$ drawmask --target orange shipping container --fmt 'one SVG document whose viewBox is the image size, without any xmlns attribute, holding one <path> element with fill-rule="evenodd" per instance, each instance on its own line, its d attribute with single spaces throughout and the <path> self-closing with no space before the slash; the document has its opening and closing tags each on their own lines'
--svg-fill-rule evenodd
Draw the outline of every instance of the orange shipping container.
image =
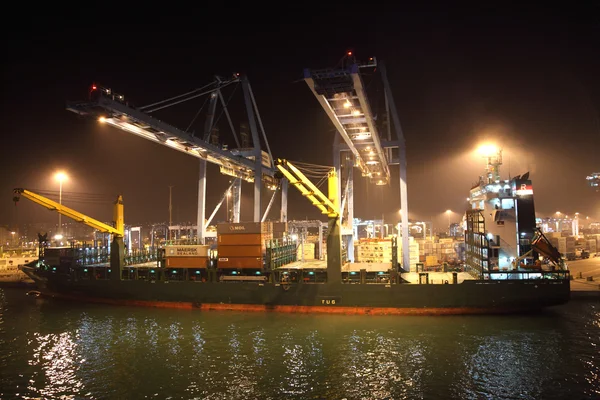
<svg viewBox="0 0 600 400">
<path fill-rule="evenodd" d="M 263 248 L 259 245 L 241 245 L 237 246 L 218 246 L 218 253 L 219 257 L 262 257 L 264 252 Z"/>
<path fill-rule="evenodd" d="M 263 265 L 262 257 L 218 257 L 218 268 L 237 268 L 241 269 L 245 268 L 258 269 L 262 269 Z"/>
<path fill-rule="evenodd" d="M 208 264 L 208 257 L 166 257 L 166 266 L 169 268 L 206 268 Z"/>
<path fill-rule="evenodd" d="M 259 233 L 252 233 L 248 234 L 218 234 L 218 245 L 259 245 L 263 246 L 265 245 L 264 241 L 265 237 Z"/>
</svg>

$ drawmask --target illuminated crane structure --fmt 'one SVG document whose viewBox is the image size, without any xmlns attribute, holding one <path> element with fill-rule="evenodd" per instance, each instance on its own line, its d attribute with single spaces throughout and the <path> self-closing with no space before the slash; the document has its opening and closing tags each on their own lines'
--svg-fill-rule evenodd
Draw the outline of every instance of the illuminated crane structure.
<svg viewBox="0 0 600 400">
<path fill-rule="evenodd" d="M 339 185 L 335 169 L 333 167 L 328 174 L 328 194 L 326 195 L 319 190 L 299 169 L 287 160 L 277 159 L 277 167 L 280 171 L 287 179 L 291 185 L 296 187 L 302 194 L 305 197 L 324 214 L 328 216 L 327 247 L 327 283 L 341 283 L 341 271 L 343 262 L 342 257 L 342 249 L 340 216 Z"/>
<path fill-rule="evenodd" d="M 590 187 L 595 188 L 595 192 L 600 192 L 600 172 L 595 172 L 586 177 L 586 179 Z"/>
<path fill-rule="evenodd" d="M 76 221 L 84 224 L 103 233 L 107 233 L 113 236 L 111 245 L 110 258 L 110 273 L 111 279 L 121 280 L 121 273 L 124 263 L 124 236 L 125 232 L 124 225 L 124 213 L 123 198 L 119 195 L 114 203 L 112 225 L 104 223 L 70 208 L 56 202 L 39 194 L 23 188 L 15 188 L 13 191 L 14 195 L 13 199 L 15 202 L 19 201 L 21 196 L 52 211 L 55 211 Z"/>
<path fill-rule="evenodd" d="M 261 196 L 263 185 L 273 191 L 270 206 L 279 188 L 282 193 L 282 206 L 280 217 L 281 221 L 287 221 L 287 184 L 275 176 L 276 169 L 273 164 L 273 159 L 251 87 L 247 77 L 235 74 L 227 80 L 216 76 L 213 82 L 189 92 L 141 107 L 131 107 L 123 95 L 115 93 L 110 89 L 95 85 L 91 85 L 89 100 L 81 102 L 71 102 L 67 104 L 67 110 L 96 119 L 101 122 L 179 151 L 200 159 L 200 169 L 198 191 L 198 243 L 204 243 L 208 221 L 206 221 L 206 174 L 207 162 L 218 165 L 221 173 L 235 178 L 230 189 L 233 195 L 233 222 L 240 222 L 241 180 L 254 183 L 254 206 L 253 221 L 258 222 L 265 219 L 270 205 L 263 216 L 261 212 Z M 150 115 L 150 113 L 204 96 L 204 103 L 186 130 L 181 130 Z M 243 135 L 248 133 L 240 131 L 241 143 L 236 133 L 228 107 L 231 96 L 226 100 L 223 94 L 224 88 L 241 84 L 252 144 L 248 146 Z M 234 137 L 237 148 L 230 150 L 209 140 L 217 128 L 218 119 L 224 114 Z M 202 134 L 198 136 L 188 131 L 205 106 L 207 106 L 206 117 Z M 219 117 L 215 119 L 218 103 L 223 106 Z M 260 132 L 267 151 L 262 151 Z M 221 206 L 222 201 L 217 204 L 211 218 Z"/>
<path fill-rule="evenodd" d="M 343 239 L 346 243 L 348 258 L 353 261 L 353 194 L 353 166 L 358 168 L 364 177 L 368 178 L 374 185 L 388 185 L 390 181 L 390 165 L 399 165 L 400 187 L 400 207 L 402 221 L 408 221 L 408 206 L 407 197 L 405 144 L 404 137 L 383 63 L 371 57 L 367 63 L 358 63 L 349 51 L 336 68 L 315 70 L 304 69 L 304 79 L 334 125 L 339 135 L 336 135 L 334 146 L 334 165 L 339 181 L 338 192 L 343 194 L 340 208 L 343 213 L 342 227 Z M 378 71 L 382 82 L 386 109 L 384 117 L 379 119 L 373 114 L 360 71 L 370 71 L 373 76 Z M 402 223 L 403 268 L 409 268 L 408 236 L 408 224 Z M 343 151 L 352 162 L 349 169 L 347 164 L 340 161 Z M 392 126 L 395 130 L 396 137 L 392 141 Z M 382 137 L 380 129 L 386 131 Z"/>
</svg>

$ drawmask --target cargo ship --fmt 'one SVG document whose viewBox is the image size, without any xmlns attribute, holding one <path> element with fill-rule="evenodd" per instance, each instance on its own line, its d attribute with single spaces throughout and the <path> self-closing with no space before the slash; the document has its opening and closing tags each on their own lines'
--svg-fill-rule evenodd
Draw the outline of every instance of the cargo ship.
<svg viewBox="0 0 600 400">
<path fill-rule="evenodd" d="M 501 161 L 493 157 L 489 160 L 487 173 L 470 191 L 470 207 L 465 214 L 466 265 L 462 271 L 429 272 L 405 268 L 398 260 L 400 238 L 393 236 L 391 258 L 387 263 L 351 263 L 343 256 L 335 194 L 330 193 L 329 222 L 327 230 L 327 253 L 325 261 L 301 262 L 296 259 L 298 244 L 288 235 L 286 222 L 254 222 L 217 224 L 217 245 L 174 245 L 162 247 L 155 263 L 148 265 L 125 265 L 122 241 L 123 206 L 121 197 L 115 202 L 115 222 L 113 227 L 104 227 L 105 231 L 113 234 L 109 265 L 85 266 L 79 261 L 86 249 L 40 247 L 41 267 L 20 267 L 37 284 L 40 296 L 110 304 L 182 308 L 202 310 L 277 311 L 281 312 L 398 315 L 500 314 L 537 311 L 568 302 L 570 298 L 570 276 L 560 254 L 536 226 L 532 186 L 528 174 L 505 180 L 499 179 L 498 166 Z M 16 189 L 14 193 L 71 216 L 76 212 L 24 189 Z M 79 220 L 101 230 L 102 224 L 80 214 Z M 286 162 L 279 160 L 283 172 Z"/>
</svg>

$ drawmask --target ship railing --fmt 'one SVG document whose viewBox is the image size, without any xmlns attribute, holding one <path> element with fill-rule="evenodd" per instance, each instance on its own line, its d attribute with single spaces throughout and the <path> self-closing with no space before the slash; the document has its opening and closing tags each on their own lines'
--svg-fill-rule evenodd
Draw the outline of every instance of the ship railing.
<svg viewBox="0 0 600 400">
<path fill-rule="evenodd" d="M 541 270 L 514 270 L 512 271 L 496 271 L 484 272 L 483 275 L 484 279 L 495 280 L 531 280 L 536 279 L 559 280 L 570 280 L 570 271 L 566 270 L 547 271 Z"/>
<path fill-rule="evenodd" d="M 264 282 L 268 279 L 267 278 L 266 276 L 240 276 L 234 275 L 236 276 L 226 276 L 224 275 L 219 278 L 221 282 L 222 281 L 249 281 Z"/>
</svg>

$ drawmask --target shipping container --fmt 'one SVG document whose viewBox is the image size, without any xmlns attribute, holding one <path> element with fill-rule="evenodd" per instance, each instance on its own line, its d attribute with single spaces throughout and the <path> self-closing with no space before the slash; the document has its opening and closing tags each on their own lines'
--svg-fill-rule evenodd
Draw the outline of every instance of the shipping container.
<svg viewBox="0 0 600 400">
<path fill-rule="evenodd" d="M 217 224 L 217 234 L 246 234 L 250 233 L 261 234 L 261 233 L 272 234 L 273 230 L 273 222 L 244 222 L 242 223 L 221 223 Z"/>
<path fill-rule="evenodd" d="M 219 248 L 224 245 L 226 246 L 233 245 L 256 245 L 265 246 L 265 236 L 259 233 L 247 233 L 243 234 L 220 234 L 218 237 L 218 244 Z"/>
<path fill-rule="evenodd" d="M 209 258 L 207 257 L 166 257 L 166 266 L 169 268 L 205 268 L 208 266 L 208 262 Z"/>
<path fill-rule="evenodd" d="M 265 254 L 265 249 L 259 245 L 239 245 L 235 246 L 218 246 L 218 254 L 219 258 L 224 257 L 261 257 Z"/>
<path fill-rule="evenodd" d="M 426 266 L 432 266 L 439 265 L 439 264 L 437 256 L 427 256 L 426 259 Z"/>
<path fill-rule="evenodd" d="M 208 257 L 210 246 L 208 245 L 167 245 L 165 248 L 165 253 L 166 257 Z"/>
<path fill-rule="evenodd" d="M 263 269 L 263 261 L 262 257 L 219 257 L 218 260 L 217 267 L 221 269 L 227 269 L 232 268 L 239 269 L 243 269 L 247 268 L 252 269 Z"/>
<path fill-rule="evenodd" d="M 288 230 L 288 226 L 287 222 L 273 222 L 273 232 L 287 232 Z"/>
</svg>

